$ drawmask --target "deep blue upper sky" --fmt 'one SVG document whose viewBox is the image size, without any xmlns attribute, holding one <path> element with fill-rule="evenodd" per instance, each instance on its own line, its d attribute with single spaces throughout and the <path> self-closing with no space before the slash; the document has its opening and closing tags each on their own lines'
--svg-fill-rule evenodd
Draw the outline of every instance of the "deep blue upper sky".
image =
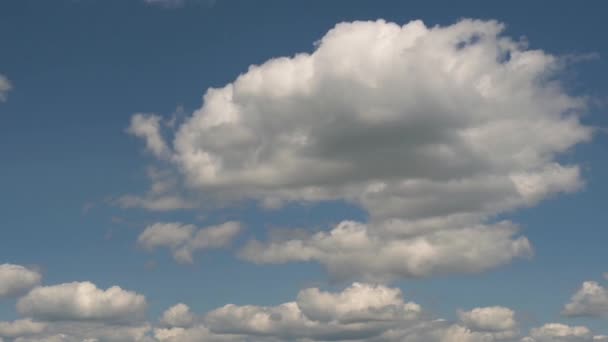
<svg viewBox="0 0 608 342">
<path fill-rule="evenodd" d="M 339 202 L 307 206 L 293 205 L 276 212 L 261 211 L 251 204 L 211 212 L 198 210 L 159 213 L 136 209 L 124 209 L 112 204 L 112 200 L 127 193 L 144 193 L 149 185 L 144 173 L 149 161 L 137 140 L 125 133 L 134 112 L 155 113 L 168 117 L 180 107 L 186 114 L 201 106 L 204 90 L 229 83 L 253 64 L 260 64 L 269 58 L 313 51 L 313 44 L 338 22 L 381 18 L 401 24 L 421 18 L 427 26 L 451 24 L 461 18 L 497 19 L 507 25 L 506 34 L 513 37 L 525 36 L 532 47 L 557 55 L 598 55 L 571 68 L 565 83 L 571 93 L 592 96 L 594 104 L 582 122 L 598 127 L 608 127 L 606 108 L 608 101 L 608 53 L 606 4 L 599 1 L 578 3 L 569 1 L 501 2 L 473 1 L 452 2 L 432 1 L 245 1 L 217 0 L 213 5 L 194 2 L 180 8 L 164 8 L 126 0 L 7 0 L 0 2 L 0 73 L 10 78 L 14 88 L 0 108 L 0 262 L 39 266 L 43 271 L 45 284 L 89 280 L 104 288 L 115 284 L 147 295 L 152 319 L 175 302 L 184 301 L 199 313 L 227 303 L 272 305 L 291 300 L 298 289 L 311 285 L 331 286 L 322 268 L 315 264 L 253 265 L 236 259 L 229 250 L 207 253 L 190 266 L 176 265 L 166 252 L 150 254 L 136 248 L 134 241 L 145 225 L 158 221 L 178 221 L 203 225 L 228 219 L 242 220 L 249 228 L 246 235 L 263 236 L 266 226 L 317 226 L 347 218 L 363 220 L 367 215 L 361 210 Z M 537 206 L 504 215 L 524 227 L 524 233 L 535 246 L 535 257 L 479 274 L 398 281 L 406 296 L 449 318 L 455 309 L 498 304 L 508 306 L 529 315 L 531 323 L 563 320 L 558 311 L 584 280 L 597 279 L 608 270 L 608 229 L 605 218 L 608 183 L 603 177 L 608 173 L 608 139 L 602 131 L 589 143 L 580 146 L 562 158 L 583 165 L 584 190 L 550 199 Z M 13 300 L 0 301 L 0 319 L 14 319 Z M 606 335 L 605 320 L 577 319 L 570 322 L 582 323 Z"/>
</svg>

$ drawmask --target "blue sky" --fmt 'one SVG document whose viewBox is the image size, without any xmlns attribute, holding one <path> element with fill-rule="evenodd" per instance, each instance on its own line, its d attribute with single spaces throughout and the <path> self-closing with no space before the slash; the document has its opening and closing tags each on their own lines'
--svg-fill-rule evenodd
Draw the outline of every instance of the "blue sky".
<svg viewBox="0 0 608 342">
<path fill-rule="evenodd" d="M 462 325 L 472 334 L 477 331 L 455 312 L 499 305 L 517 312 L 519 338 L 529 335 L 529 329 L 549 323 L 588 327 L 594 335 L 607 334 L 608 300 L 587 295 L 580 305 L 590 305 L 568 315 L 564 307 L 585 282 L 596 281 L 606 297 L 608 292 L 605 208 L 608 193 L 606 147 L 608 81 L 605 5 L 599 1 L 580 4 L 565 1 L 509 2 L 464 1 L 457 6 L 443 2 L 361 1 L 187 1 L 166 5 L 141 0 L 10 0 L 0 3 L 0 72 L 12 85 L 0 107 L 0 233 L 0 263 L 19 265 L 41 275 L 41 279 L 0 300 L 0 322 L 27 319 L 47 325 L 44 331 L 28 335 L 48 339 L 70 323 L 75 340 L 84 336 L 77 324 L 97 324 L 108 330 L 114 322 L 76 313 L 52 316 L 20 309 L 19 301 L 40 299 L 28 290 L 37 284 L 43 289 L 66 283 L 90 281 L 103 291 L 113 285 L 145 296 L 147 307 L 141 320 L 155 326 L 141 338 L 153 338 L 159 316 L 170 306 L 182 301 L 196 314 L 202 325 L 219 324 L 204 314 L 226 304 L 272 306 L 292 301 L 301 290 L 313 287 L 338 293 L 356 281 L 402 289 L 405 299 L 420 304 L 428 314 Z M 257 164 L 266 176 L 259 179 L 244 167 L 249 149 L 228 139 L 239 130 L 211 130 L 189 118 L 229 115 L 225 102 L 213 108 L 202 99 L 208 88 L 222 88 L 254 66 L 275 58 L 315 52 L 325 34 L 338 23 L 384 19 L 377 27 L 421 19 L 426 27 L 450 28 L 464 18 L 495 20 L 507 26 L 500 35 L 529 45 L 520 51 L 538 50 L 559 60 L 558 69 L 549 76 L 562 86 L 556 91 L 521 69 L 492 81 L 501 86 L 527 77 L 521 101 L 503 108 L 523 110 L 515 116 L 525 124 L 492 133 L 501 137 L 494 152 L 486 140 L 489 157 L 473 157 L 468 165 L 457 166 L 469 156 L 454 152 L 454 161 L 425 159 L 397 162 L 391 154 L 369 171 L 358 171 L 375 157 L 364 153 L 382 135 L 415 136 L 409 121 L 395 130 L 365 134 L 352 124 L 360 149 L 335 145 L 322 137 L 349 135 L 349 124 L 317 124 L 334 112 L 375 108 L 360 97 L 342 107 L 318 94 L 336 98 L 355 91 L 349 85 L 359 79 L 330 71 L 316 83 L 321 91 L 316 95 L 286 95 L 280 92 L 289 86 L 275 79 L 287 71 L 274 64 L 259 72 L 269 78 L 261 83 L 246 79 L 233 101 L 242 101 L 246 127 L 255 136 L 277 136 L 291 128 L 310 127 L 320 147 L 305 153 L 286 148 L 284 159 L 307 166 L 308 156 L 319 162 L 319 170 L 295 170 L 278 159 Z M 554 184 L 547 180 L 554 174 L 539 173 L 533 181 L 550 183 L 547 188 L 512 205 L 507 194 L 492 192 L 492 185 L 477 184 L 492 208 L 467 212 L 466 224 L 493 225 L 505 219 L 522 229 L 515 236 L 528 238 L 531 252 L 521 248 L 488 263 L 466 259 L 458 265 L 436 259 L 438 269 L 421 265 L 396 272 L 353 266 L 344 260 L 332 272 L 331 253 L 302 262 L 303 255 L 266 256 L 261 249 L 247 249 L 254 238 L 262 249 L 271 249 L 274 236 L 268 228 L 327 232 L 344 219 L 368 224 L 369 233 L 389 220 L 455 218 L 440 211 L 460 201 L 467 205 L 467 193 L 447 204 L 437 202 L 452 195 L 411 189 L 395 196 L 406 199 L 438 196 L 422 208 L 396 205 L 396 213 L 385 214 L 383 209 L 394 206 L 387 195 L 379 199 L 362 196 L 361 189 L 380 179 L 417 180 L 409 166 L 431 164 L 425 172 L 442 181 L 454 173 L 475 174 L 485 172 L 498 178 L 558 165 L 578 167 L 576 177 L 561 168 Z M 429 113 L 431 129 L 419 139 L 433 139 L 434 130 L 452 110 L 468 129 L 482 124 L 476 108 L 459 116 L 469 94 L 427 88 L 424 59 L 410 54 L 411 75 L 397 68 L 389 82 L 379 76 L 375 88 L 391 93 L 421 83 L 419 94 L 414 86 L 411 96 L 430 96 L 457 109 Z M 172 256 L 178 243 L 137 240 L 145 229 L 156 223 L 176 223 L 174 232 L 192 224 L 196 229 L 219 225 L 227 221 L 240 221 L 240 232 L 215 248 L 197 246 L 191 263 L 177 263 Z M 534 114 L 546 119 L 537 134 L 555 138 L 516 142 L 543 156 L 523 166 L 500 148 L 513 145 L 507 137 L 516 135 Z M 228 180 L 207 176 L 190 152 L 206 149 L 225 161 L 221 172 Z M 183 203 L 155 210 L 145 209 L 146 196 L 179 196 Z M 356 168 L 325 179 L 322 166 L 344 157 Z M 425 100 L 399 103 L 395 116 L 427 110 L 414 107 Z M 467 67 L 482 65 L 484 50 L 460 61 Z M 562 113 L 576 111 L 577 123 L 568 130 Z M 295 118 L 273 126 L 273 116 L 282 116 L 285 110 Z M 301 339 L 297 333 L 274 336 L 270 334 L 252 338 Z M 329 111 L 298 107 L 300 97 Z M 472 235 L 469 248 L 494 243 Z M 471 27 L 492 35 L 496 24 Z M 355 57 L 347 74 L 364 68 Z M 269 210 L 260 203 L 277 201 L 283 206 Z M 101 333 L 88 331 L 92 338 L 113 340 Z M 321 189 L 313 196 L 299 183 Z M 156 195 L 150 186 L 161 183 L 166 187 Z M 431 39 L 427 48 L 415 53 L 434 53 Z M 383 236 L 378 248 L 397 238 Z M 550 69 L 557 66 L 542 60 L 540 68 Z M 258 147 L 280 155 L 278 151 L 261 143 Z M 131 121 L 136 113 L 143 113 L 141 123 Z M 408 138 L 394 144 L 408 149 Z M 0 339 L 19 338 L 0 331 Z M 241 331 L 237 341 L 253 337 Z M 306 236 L 293 240 L 313 244 Z M 583 97 L 587 105 L 572 104 Z M 534 340 L 544 341 L 540 329 Z M 587 138 L 584 129 L 596 129 Z M 260 87 L 249 90 L 247 81 Z M 374 126 L 360 126 L 371 133 Z"/>
</svg>

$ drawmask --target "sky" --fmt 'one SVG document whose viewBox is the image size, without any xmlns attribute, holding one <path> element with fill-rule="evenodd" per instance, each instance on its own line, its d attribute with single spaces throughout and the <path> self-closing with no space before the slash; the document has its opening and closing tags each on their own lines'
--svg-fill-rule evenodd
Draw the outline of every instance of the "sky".
<svg viewBox="0 0 608 342">
<path fill-rule="evenodd" d="M 4 0 L 0 10 L 0 341 L 132 341 L 155 342 L 223 341 L 328 341 L 547 342 L 608 341 L 608 230 L 606 226 L 608 97 L 605 5 L 602 1 L 463 2 L 346 1 L 126 0 Z"/>
</svg>

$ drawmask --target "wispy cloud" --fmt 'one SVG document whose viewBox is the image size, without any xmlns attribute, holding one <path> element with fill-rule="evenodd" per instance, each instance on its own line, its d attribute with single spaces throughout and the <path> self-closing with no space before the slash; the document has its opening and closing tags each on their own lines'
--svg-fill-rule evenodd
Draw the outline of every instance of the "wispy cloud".
<svg viewBox="0 0 608 342">
<path fill-rule="evenodd" d="M 0 75 L 0 102 L 4 102 L 5 101 L 7 97 L 7 93 L 12 89 L 12 85 L 8 78 L 1 74 Z"/>
<path fill-rule="evenodd" d="M 204 4 L 209 6 L 213 6 L 216 1 L 214 0 L 143 0 L 146 4 L 164 7 L 167 8 L 176 8 L 181 7 L 189 3 L 199 3 Z"/>
</svg>

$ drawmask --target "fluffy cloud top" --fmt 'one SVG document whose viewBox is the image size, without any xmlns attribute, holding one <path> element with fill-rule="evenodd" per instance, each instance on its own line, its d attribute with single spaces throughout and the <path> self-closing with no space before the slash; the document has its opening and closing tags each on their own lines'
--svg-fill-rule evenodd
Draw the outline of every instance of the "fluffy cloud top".
<svg viewBox="0 0 608 342">
<path fill-rule="evenodd" d="M 39 272 L 19 265 L 9 264 L 0 264 L 0 298 L 3 297 L 13 296 L 25 291 L 39 284 L 42 277 Z"/>
<path fill-rule="evenodd" d="M 57 285 L 40 287 L 35 288 L 26 295 L 18 300 L 17 309 L 22 315 L 42 320 L 55 321 L 103 321 L 108 322 L 135 321 L 143 318 L 146 305 L 145 296 L 133 292 L 124 290 L 116 286 L 111 287 L 106 290 L 100 289 L 90 282 L 74 282 Z"/>
<path fill-rule="evenodd" d="M 4 75 L 0 74 L 0 102 L 6 101 L 7 97 L 7 93 L 12 89 L 12 85 L 10 81 Z"/>
<path fill-rule="evenodd" d="M 552 193 L 571 190 L 579 186 L 576 167 L 554 164 L 555 155 L 590 137 L 590 131 L 579 124 L 576 113 L 582 109 L 583 101 L 565 94 L 557 83 L 546 81 L 559 66 L 559 60 L 538 50 L 527 50 L 521 44 L 499 35 L 504 26 L 495 22 L 465 20 L 451 26 L 427 28 L 420 20 L 402 26 L 381 21 L 340 23 L 321 39 L 314 53 L 273 59 L 248 71 L 223 88 L 207 90 L 203 106 L 176 132 L 173 158 L 194 186 L 229 197 L 296 199 L 346 199 L 363 205 L 374 216 L 436 217 L 440 207 L 446 213 L 489 212 L 534 202 Z M 461 205 L 443 207 L 458 195 Z"/>
<path fill-rule="evenodd" d="M 286 201 L 346 200 L 368 210 L 371 220 L 365 224 L 345 221 L 328 231 L 301 238 L 250 244 L 241 255 L 259 264 L 293 261 L 318 261 L 339 277 L 381 277 L 424 276 L 438 273 L 482 271 L 533 254 L 530 245 L 513 224 L 491 222 L 494 215 L 535 203 L 555 194 L 575 191 L 583 185 L 577 165 L 559 163 L 557 157 L 578 143 L 591 139 L 591 129 L 580 124 L 578 114 L 585 110 L 585 100 L 568 95 L 558 83 L 563 60 L 502 35 L 503 25 L 494 21 L 464 20 L 446 27 L 428 27 L 418 20 L 402 25 L 381 21 L 340 23 L 319 40 L 314 52 L 276 58 L 252 67 L 232 83 L 206 92 L 203 105 L 176 130 L 172 143 L 162 142 L 156 116 L 135 116 L 133 120 L 152 128 L 138 135 L 145 139 L 149 150 L 174 168 L 190 189 L 200 189 L 207 203 L 254 199 L 273 208 Z"/>
<path fill-rule="evenodd" d="M 233 240 L 242 230 L 241 223 L 230 221 L 219 225 L 198 229 L 192 225 L 185 225 L 178 223 L 157 223 L 147 227 L 140 235 L 137 240 L 138 245 L 150 250 L 160 247 L 165 247 L 171 249 L 175 260 L 181 263 L 193 263 L 192 256 L 195 251 L 200 250 L 222 248 L 228 246 Z"/>
<path fill-rule="evenodd" d="M 604 316 L 608 315 L 608 289 L 593 281 L 588 281 L 583 283 L 580 289 L 572 297 L 570 302 L 566 304 L 561 313 L 567 316 Z"/>
</svg>

